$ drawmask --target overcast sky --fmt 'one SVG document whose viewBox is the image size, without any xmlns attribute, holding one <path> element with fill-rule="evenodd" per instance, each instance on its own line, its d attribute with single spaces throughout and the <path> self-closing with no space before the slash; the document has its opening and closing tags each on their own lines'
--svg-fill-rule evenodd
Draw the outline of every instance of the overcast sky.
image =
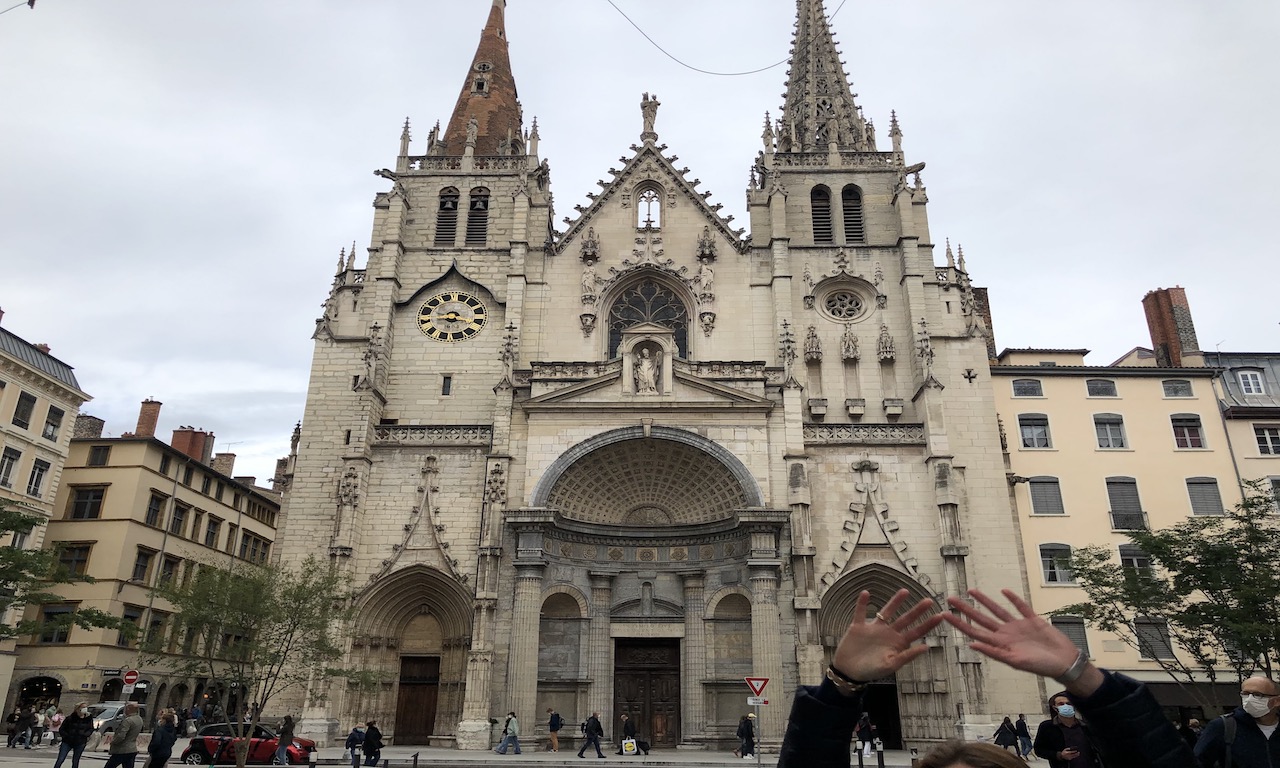
<svg viewBox="0 0 1280 768">
<path fill-rule="evenodd" d="M 164 401 L 159 434 L 188 424 L 216 432 L 218 450 L 238 453 L 237 473 L 268 478 L 303 410 L 315 324 L 341 248 L 357 240 L 361 266 L 370 237 L 373 195 L 390 185 L 370 171 L 393 166 L 402 122 L 410 117 L 418 154 L 434 121 L 447 122 L 489 10 L 490 0 L 40 0 L 0 15 L 0 300 L 4 327 L 32 342 L 47 342 L 95 399 L 83 410 L 105 419 L 109 435 L 134 429 L 138 402 L 149 396 Z M 885 137 L 891 108 L 899 115 L 908 163 L 925 161 L 933 240 L 962 243 L 975 284 L 989 286 L 998 347 L 1087 347 L 1098 366 L 1149 340 L 1139 300 L 1154 287 L 1185 286 L 1204 349 L 1279 351 L 1274 224 L 1280 204 L 1279 124 L 1280 3 L 1183 0 L 846 2 L 833 21 L 861 107 Z M 511 0 L 506 23 L 525 118 L 539 117 L 542 156 L 550 160 L 558 217 L 567 216 L 639 137 L 641 91 L 659 94 L 658 133 L 685 165 L 745 227 L 744 191 L 766 109 L 777 115 L 786 67 L 735 78 L 696 74 L 661 55 L 604 0 Z M 669 52 L 699 68 L 728 72 L 757 69 L 787 57 L 796 7 L 790 0 L 614 0 Z"/>
</svg>

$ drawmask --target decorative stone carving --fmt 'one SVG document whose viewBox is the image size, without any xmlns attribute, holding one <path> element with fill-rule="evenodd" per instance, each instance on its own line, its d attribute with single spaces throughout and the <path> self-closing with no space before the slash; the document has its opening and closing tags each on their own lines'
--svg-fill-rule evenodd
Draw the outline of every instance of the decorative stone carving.
<svg viewBox="0 0 1280 768">
<path fill-rule="evenodd" d="M 642 95 L 641 107 L 643 122 L 643 130 L 641 136 L 642 140 L 649 141 L 657 141 L 657 135 L 654 129 L 657 111 L 661 104 L 656 95 L 651 96 L 647 92 Z"/>
<path fill-rule="evenodd" d="M 496 463 L 491 466 L 486 484 L 484 495 L 486 501 L 496 504 L 504 504 L 506 500 L 506 485 L 505 472 L 501 464 Z"/>
<path fill-rule="evenodd" d="M 337 494 L 338 502 L 344 506 L 358 507 L 361 483 L 361 475 L 355 467 L 347 467 L 339 484 Z"/>
<path fill-rule="evenodd" d="M 510 323 L 505 329 L 506 333 L 503 338 L 502 349 L 500 355 L 502 361 L 508 377 L 510 376 L 519 352 L 519 342 L 516 325 Z"/>
<path fill-rule="evenodd" d="M 580 315 L 580 322 L 584 336 L 590 336 L 594 330 L 596 322 L 596 315 L 593 313 L 584 313 Z"/>
<path fill-rule="evenodd" d="M 397 425 L 395 426 L 380 426 L 375 429 L 374 438 L 374 445 L 466 446 L 481 447 L 492 445 L 492 427 L 486 425 L 464 426 L 441 426 Z"/>
<path fill-rule="evenodd" d="M 934 359 L 934 352 L 932 348 L 927 322 L 923 317 L 919 322 L 919 329 L 916 342 L 917 354 L 921 359 L 923 365 L 926 371 L 931 370 Z"/>
<path fill-rule="evenodd" d="M 699 319 L 703 328 L 704 336 L 708 337 L 713 334 L 716 318 L 716 313 L 711 311 L 703 311 L 699 313 Z"/>
<path fill-rule="evenodd" d="M 696 294 L 699 304 L 705 304 L 714 301 L 715 297 L 713 290 L 714 284 L 714 271 L 711 266 L 712 259 L 707 257 L 699 257 L 699 268 L 693 280 Z"/>
<path fill-rule="evenodd" d="M 596 272 L 594 259 L 584 259 L 585 263 L 583 267 L 581 279 L 581 300 L 583 305 L 587 306 L 591 306 L 595 304 L 597 299 L 597 291 L 599 280 Z"/>
<path fill-rule="evenodd" d="M 857 362 L 859 358 L 859 349 L 857 337 L 853 332 L 852 324 L 846 322 L 845 327 L 841 340 L 841 357 L 844 362 Z"/>
<path fill-rule="evenodd" d="M 704 226 L 704 229 L 698 238 L 696 256 L 699 261 L 705 260 L 714 261 L 717 257 L 715 240 L 710 230 L 709 226 Z"/>
<path fill-rule="evenodd" d="M 925 445 L 925 435 L 923 425 L 917 424 L 808 424 L 803 426 L 803 436 L 806 444 L 823 445 L 862 444 L 898 445 Z"/>
<path fill-rule="evenodd" d="M 817 333 L 815 326 L 811 325 L 807 331 L 806 338 L 804 344 L 804 356 L 807 363 L 821 362 L 822 358 L 821 341 Z"/>
<path fill-rule="evenodd" d="M 891 361 L 895 359 L 896 353 L 893 339 L 886 325 L 882 323 L 877 346 L 878 356 L 881 361 Z"/>
<path fill-rule="evenodd" d="M 788 378 L 790 378 L 790 369 L 797 356 L 796 344 L 796 340 L 790 324 L 787 320 L 783 320 L 778 338 L 779 342 L 779 356 L 782 362 Z"/>
<path fill-rule="evenodd" d="M 588 231 L 581 241 L 581 259 L 585 262 L 594 262 L 599 259 L 600 241 L 593 228 L 589 228 Z"/>
</svg>

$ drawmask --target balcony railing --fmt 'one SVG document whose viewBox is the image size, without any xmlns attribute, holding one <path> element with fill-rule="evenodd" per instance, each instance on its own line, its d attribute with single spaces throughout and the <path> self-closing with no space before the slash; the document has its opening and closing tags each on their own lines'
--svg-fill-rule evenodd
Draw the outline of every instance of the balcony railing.
<svg viewBox="0 0 1280 768">
<path fill-rule="evenodd" d="M 1144 530 L 1148 528 L 1145 512 L 1118 512 L 1114 510 L 1110 512 L 1113 530 Z"/>
</svg>

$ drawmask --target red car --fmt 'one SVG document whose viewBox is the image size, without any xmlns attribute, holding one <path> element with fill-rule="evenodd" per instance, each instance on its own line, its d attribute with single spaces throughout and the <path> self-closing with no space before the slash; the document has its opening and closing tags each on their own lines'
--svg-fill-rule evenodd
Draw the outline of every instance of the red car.
<svg viewBox="0 0 1280 768">
<path fill-rule="evenodd" d="M 206 725 L 197 732 L 181 755 L 181 763 L 199 765 L 234 762 L 234 743 L 233 726 L 228 723 Z M 276 733 L 258 724 L 251 735 L 247 764 L 268 765 L 275 764 L 278 741 Z M 309 754 L 315 751 L 315 741 L 295 737 L 286 749 L 288 765 L 309 764 Z"/>
</svg>

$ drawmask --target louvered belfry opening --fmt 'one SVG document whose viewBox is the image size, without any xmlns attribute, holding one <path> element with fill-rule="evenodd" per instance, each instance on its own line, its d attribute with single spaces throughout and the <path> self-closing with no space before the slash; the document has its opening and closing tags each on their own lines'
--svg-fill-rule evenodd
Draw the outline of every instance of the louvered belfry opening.
<svg viewBox="0 0 1280 768">
<path fill-rule="evenodd" d="M 487 228 L 489 212 L 489 190 L 485 188 L 472 189 L 470 200 L 467 220 L 465 245 L 485 245 L 487 238 Z"/>
<path fill-rule="evenodd" d="M 813 238 L 815 243 L 834 243 L 832 223 L 831 198 L 829 190 L 823 186 L 816 186 L 811 192 L 811 204 L 813 224 Z"/>
<path fill-rule="evenodd" d="M 440 201 L 437 216 L 434 245 L 439 246 L 451 246 L 455 243 L 456 235 L 458 214 L 459 194 L 457 189 L 450 187 L 441 191 Z"/>
<path fill-rule="evenodd" d="M 846 185 L 842 191 L 842 207 L 844 231 L 844 240 L 846 244 L 860 244 L 865 242 L 865 231 L 863 215 L 862 196 L 858 187 L 854 185 Z"/>
</svg>

